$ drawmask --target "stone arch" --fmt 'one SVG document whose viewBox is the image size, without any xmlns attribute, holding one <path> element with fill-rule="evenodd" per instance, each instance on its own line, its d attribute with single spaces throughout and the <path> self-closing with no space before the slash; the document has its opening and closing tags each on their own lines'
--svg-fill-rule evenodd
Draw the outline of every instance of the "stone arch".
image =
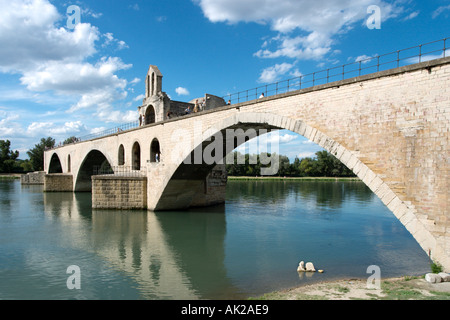
<svg viewBox="0 0 450 320">
<path fill-rule="evenodd" d="M 140 170 L 141 168 L 141 150 L 139 142 L 136 141 L 133 145 L 132 148 L 132 170 Z"/>
<path fill-rule="evenodd" d="M 104 153 L 98 150 L 94 149 L 87 154 L 82 162 L 77 174 L 74 190 L 77 192 L 88 192 L 92 191 L 92 186 L 91 177 L 98 174 L 111 172 L 112 170 L 111 162 L 107 158 Z"/>
<path fill-rule="evenodd" d="M 156 122 L 156 113 L 154 108 L 152 105 L 148 105 L 150 106 L 147 106 L 144 119 L 145 121 L 145 125 L 151 124 Z"/>
<path fill-rule="evenodd" d="M 59 157 L 57 153 L 54 153 L 51 158 L 48 172 L 49 174 L 58 173 L 63 173 L 62 165 Z"/>
<path fill-rule="evenodd" d="M 202 142 L 192 150 L 188 150 L 180 155 L 177 159 L 178 163 L 172 170 L 171 178 L 164 182 L 164 186 L 159 189 L 155 203 L 149 203 L 149 209 L 156 210 L 166 210 L 159 204 L 163 203 L 164 197 L 174 190 L 174 182 L 192 179 L 199 176 L 204 177 L 214 167 L 210 165 L 190 165 L 190 169 L 186 171 L 188 164 L 183 163 L 187 158 L 192 156 L 196 150 L 205 148 L 205 141 L 214 136 L 224 132 L 228 129 L 247 128 L 285 129 L 301 135 L 320 146 L 333 155 L 347 167 L 366 184 L 369 188 L 388 208 L 414 237 L 426 252 L 436 248 L 436 240 L 417 217 L 416 209 L 399 198 L 383 179 L 383 178 L 374 172 L 362 161 L 358 157 L 357 153 L 349 150 L 343 145 L 328 136 L 319 130 L 301 120 L 297 120 L 289 117 L 268 113 L 248 112 L 250 113 L 238 113 L 217 123 L 203 132 L 210 132 Z M 189 196 L 195 195 L 186 195 L 185 205 L 189 206 Z M 178 196 L 178 199 L 183 199 L 183 196 Z"/>
<path fill-rule="evenodd" d="M 161 160 L 161 152 L 159 140 L 156 138 L 154 138 L 151 143 L 150 148 L 150 162 L 154 163 L 156 162 L 160 162 Z"/>
<path fill-rule="evenodd" d="M 125 164 L 125 150 L 123 145 L 122 143 L 119 147 L 118 152 L 118 165 L 121 166 Z"/>
</svg>

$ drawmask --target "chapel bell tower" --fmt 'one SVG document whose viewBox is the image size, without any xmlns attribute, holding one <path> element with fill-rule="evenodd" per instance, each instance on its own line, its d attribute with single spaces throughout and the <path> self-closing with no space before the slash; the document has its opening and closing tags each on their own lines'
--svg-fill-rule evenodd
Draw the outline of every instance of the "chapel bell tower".
<svg viewBox="0 0 450 320">
<path fill-rule="evenodd" d="M 146 91 L 145 92 L 145 97 L 143 101 L 143 105 L 139 107 L 139 117 L 140 125 L 146 125 L 165 120 L 164 119 L 165 109 L 169 109 L 170 104 L 169 100 L 167 96 L 162 90 L 162 80 L 163 76 L 157 66 L 151 65 L 150 66 L 146 77 L 145 84 Z M 169 106 L 164 106 L 168 104 Z"/>
</svg>

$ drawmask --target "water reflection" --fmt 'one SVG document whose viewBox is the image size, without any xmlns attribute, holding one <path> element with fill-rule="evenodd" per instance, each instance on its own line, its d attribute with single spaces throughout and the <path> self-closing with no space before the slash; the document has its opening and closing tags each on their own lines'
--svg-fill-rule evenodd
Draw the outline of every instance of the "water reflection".
<svg viewBox="0 0 450 320">
<path fill-rule="evenodd" d="M 285 206 L 286 200 L 290 198 L 299 204 L 309 203 L 315 207 L 335 209 L 342 208 L 343 203 L 351 199 L 358 202 L 364 202 L 371 201 L 375 196 L 367 186 L 358 181 L 303 181 L 299 180 L 295 181 L 289 180 L 260 181 L 254 180 L 244 181 L 234 181 L 232 180 L 228 182 L 227 195 L 227 200 L 237 201 L 253 199 L 257 198 L 263 205 L 276 206 Z"/>
<path fill-rule="evenodd" d="M 92 210 L 90 193 L 43 193 L 40 186 L 21 187 L 19 183 L 0 183 L 0 284 L 0 299 L 239 299 L 310 282 L 330 280 L 334 278 L 366 276 L 367 266 L 373 264 L 381 266 L 383 277 L 420 273 L 428 270 L 427 256 L 401 224 L 364 184 L 358 182 L 284 181 L 230 181 L 227 190 L 227 202 L 223 206 L 185 211 L 161 212 L 105 210 Z M 67 275 L 65 271 L 69 265 L 79 265 L 82 273 L 82 290 L 76 292 L 66 289 Z M 297 274 L 296 269 L 300 260 L 313 261 L 318 269 L 326 269 L 324 274 Z"/>
<path fill-rule="evenodd" d="M 167 212 L 157 213 L 142 211 L 91 210 L 85 194 L 47 193 L 44 197 L 46 214 L 71 223 L 71 230 L 64 235 L 70 237 L 74 246 L 94 252 L 134 281 L 143 298 L 148 299 L 176 299 L 221 298 L 237 296 L 227 278 L 224 263 L 224 237 L 226 232 L 224 206 L 205 210 L 200 209 L 183 212 Z M 85 231 L 87 222 L 91 224 L 89 233 L 79 237 L 80 229 Z M 73 229 L 74 221 L 84 221 L 84 226 L 79 229 Z M 91 216 L 85 213 L 90 210 Z M 84 211 L 82 215 L 80 209 Z"/>
</svg>

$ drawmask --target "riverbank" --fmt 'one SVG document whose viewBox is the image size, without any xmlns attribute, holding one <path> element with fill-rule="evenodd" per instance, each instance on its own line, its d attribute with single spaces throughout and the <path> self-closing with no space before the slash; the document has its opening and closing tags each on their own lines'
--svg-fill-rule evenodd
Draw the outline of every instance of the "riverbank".
<svg viewBox="0 0 450 320">
<path fill-rule="evenodd" d="M 371 289 L 367 288 L 367 280 L 358 279 L 342 280 L 313 284 L 266 294 L 260 297 L 253 298 L 257 300 L 450 300 L 450 282 L 444 282 L 433 284 L 429 283 L 422 277 L 407 277 L 385 279 L 381 281 L 381 289 Z"/>
<path fill-rule="evenodd" d="M 359 178 L 355 177 L 281 177 L 275 176 L 277 177 L 271 176 L 230 176 L 229 175 L 228 180 L 267 180 L 271 181 L 282 180 L 308 181 L 361 181 Z"/>
<path fill-rule="evenodd" d="M 0 180 L 13 180 L 20 179 L 21 175 L 22 174 L 0 174 Z"/>
</svg>

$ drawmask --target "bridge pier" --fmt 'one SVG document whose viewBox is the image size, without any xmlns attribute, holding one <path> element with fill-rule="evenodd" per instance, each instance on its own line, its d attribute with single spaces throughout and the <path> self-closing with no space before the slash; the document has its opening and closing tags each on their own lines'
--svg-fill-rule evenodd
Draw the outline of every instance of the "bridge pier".
<svg viewBox="0 0 450 320">
<path fill-rule="evenodd" d="M 44 192 L 73 192 L 73 175 L 71 174 L 46 174 L 44 177 Z"/>
<path fill-rule="evenodd" d="M 96 209 L 138 209 L 161 210 L 174 210 L 187 209 L 193 207 L 205 207 L 224 203 L 225 201 L 227 179 L 226 174 L 225 165 L 216 166 L 204 179 L 174 179 L 165 189 L 164 197 L 158 197 L 157 192 L 163 189 L 160 184 L 165 183 L 164 179 L 158 179 L 158 177 L 164 177 L 167 175 L 158 175 L 159 168 L 164 171 L 164 166 L 161 164 L 151 166 L 149 170 L 152 174 L 137 176 L 103 175 L 92 176 L 92 207 Z"/>
<path fill-rule="evenodd" d="M 92 176 L 92 208 L 101 209 L 147 209 L 147 176 L 136 176 L 132 177 L 128 176 L 101 175 L 99 176 Z"/>
</svg>

